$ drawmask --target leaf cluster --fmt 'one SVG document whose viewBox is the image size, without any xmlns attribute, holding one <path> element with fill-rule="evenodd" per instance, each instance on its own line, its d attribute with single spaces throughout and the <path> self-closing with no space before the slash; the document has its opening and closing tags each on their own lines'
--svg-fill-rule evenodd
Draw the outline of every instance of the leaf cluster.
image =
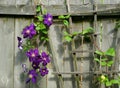
<svg viewBox="0 0 120 88">
<path fill-rule="evenodd" d="M 64 25 L 68 27 L 69 25 L 69 21 L 68 20 L 70 16 L 71 15 L 60 15 L 59 14 L 58 19 L 62 20 Z"/>
<path fill-rule="evenodd" d="M 71 42 L 74 37 L 80 35 L 84 36 L 94 33 L 94 29 L 92 27 L 88 27 L 90 28 L 85 29 L 81 32 L 74 32 L 70 34 L 69 33 L 65 31 L 64 34 L 64 38 L 67 42 Z"/>
<path fill-rule="evenodd" d="M 98 80 L 102 83 L 106 85 L 108 87 L 113 85 L 116 84 L 120 85 L 120 77 L 119 77 L 116 79 L 109 79 L 108 76 L 102 75 L 98 77 Z M 103 79 L 103 77 L 104 77 L 104 78 Z"/>
<path fill-rule="evenodd" d="M 95 58 L 94 60 L 100 63 L 101 66 L 106 66 L 110 67 L 114 62 L 113 60 L 109 60 L 108 56 L 109 58 L 109 56 L 114 57 L 115 55 L 115 49 L 113 48 L 109 48 L 107 51 L 103 52 L 96 50 L 95 53 L 101 57 L 101 59 L 99 58 Z"/>
</svg>

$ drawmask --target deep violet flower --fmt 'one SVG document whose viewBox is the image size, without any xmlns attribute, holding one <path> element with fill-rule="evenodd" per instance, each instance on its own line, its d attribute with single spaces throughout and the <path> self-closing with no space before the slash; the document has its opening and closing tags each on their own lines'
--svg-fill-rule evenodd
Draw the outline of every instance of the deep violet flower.
<svg viewBox="0 0 120 88">
<path fill-rule="evenodd" d="M 26 83 L 29 83 L 31 79 L 32 83 L 36 83 L 37 77 L 38 75 L 35 70 L 30 70 L 28 73 L 28 77 L 26 81 Z"/>
<path fill-rule="evenodd" d="M 48 54 L 46 52 L 42 52 L 41 55 L 42 61 L 44 66 L 48 64 L 50 62 L 50 58 Z"/>
<path fill-rule="evenodd" d="M 53 16 L 51 14 L 47 13 L 47 14 L 43 16 L 44 20 L 44 24 L 48 26 L 48 27 L 52 25 L 53 21 Z"/>
<path fill-rule="evenodd" d="M 22 41 L 23 42 L 21 37 L 17 37 L 18 43 L 18 47 L 21 51 L 23 49 L 22 45 Z"/>
<path fill-rule="evenodd" d="M 33 70 L 34 68 L 35 70 L 40 68 L 40 66 L 39 66 L 41 61 L 37 60 L 34 60 L 32 63 Z"/>
<path fill-rule="evenodd" d="M 29 61 L 31 62 L 35 61 L 38 57 L 39 56 L 39 52 L 37 48 L 33 49 L 30 49 L 26 54 L 28 58 L 29 56 Z"/>
<path fill-rule="evenodd" d="M 30 26 L 26 26 L 23 30 L 22 33 L 24 38 L 30 38 L 31 39 L 35 34 L 36 36 L 36 32 L 35 27 L 33 23 L 31 23 Z"/>
<path fill-rule="evenodd" d="M 44 75 L 48 74 L 49 71 L 48 70 L 45 66 L 44 68 L 40 68 L 40 72 L 41 76 L 46 76 Z"/>
</svg>

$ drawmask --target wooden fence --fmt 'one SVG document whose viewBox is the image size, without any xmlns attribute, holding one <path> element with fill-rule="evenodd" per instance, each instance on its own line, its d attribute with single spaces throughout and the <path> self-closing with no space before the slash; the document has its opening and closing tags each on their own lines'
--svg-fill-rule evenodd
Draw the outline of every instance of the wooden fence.
<svg viewBox="0 0 120 88">
<path fill-rule="evenodd" d="M 62 39 L 63 41 L 63 24 L 56 21 L 50 28 L 49 30 L 49 34 L 50 42 L 48 46 L 51 54 L 52 59 L 51 63 L 48 67 L 49 69 L 49 73 L 46 77 L 42 78 L 40 78 L 38 83 L 36 84 L 25 84 L 26 74 L 23 73 L 21 65 L 23 63 L 27 64 L 29 67 L 29 62 L 27 58 L 25 56 L 17 47 L 17 36 L 22 36 L 21 33 L 22 29 L 27 25 L 29 25 L 32 21 L 35 14 L 35 4 L 39 4 L 41 2 L 47 10 L 49 12 L 56 18 L 58 15 L 62 15 L 71 14 L 71 16 L 69 20 L 71 25 L 71 29 L 68 29 L 71 33 L 75 31 L 81 31 L 86 28 L 90 26 L 94 27 L 95 28 L 97 33 L 99 33 L 101 25 L 102 25 L 103 29 L 102 36 L 102 42 L 103 43 L 99 44 L 100 39 L 99 34 L 96 40 L 101 49 L 104 51 L 111 47 L 115 48 L 117 53 L 115 58 L 116 70 L 119 70 L 119 66 L 120 44 L 120 32 L 118 31 L 114 31 L 116 20 L 119 20 L 120 10 L 120 0 L 95 0 L 97 1 L 92 0 L 33 0 L 0 0 L 0 88 L 95 88 L 92 82 L 93 82 L 93 74 L 86 74 L 87 72 L 92 71 L 94 67 L 93 62 L 93 52 L 77 53 L 76 54 L 77 50 L 81 51 L 85 50 L 89 50 L 89 51 L 93 49 L 93 44 L 89 43 L 83 42 L 82 43 L 80 39 L 76 40 L 72 44 L 64 45 Z M 46 51 L 46 48 L 42 45 L 41 44 L 39 49 Z M 101 86 L 101 88 L 104 88 L 104 86 Z M 82 62 L 81 60 L 82 57 Z M 100 87 L 95 87 L 98 88 Z"/>
</svg>

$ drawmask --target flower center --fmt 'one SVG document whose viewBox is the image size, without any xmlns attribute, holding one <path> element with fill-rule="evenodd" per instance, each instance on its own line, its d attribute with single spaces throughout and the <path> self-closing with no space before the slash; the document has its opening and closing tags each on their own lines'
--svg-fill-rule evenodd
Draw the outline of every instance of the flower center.
<svg viewBox="0 0 120 88">
<path fill-rule="evenodd" d="M 29 78 L 32 78 L 34 76 L 31 74 L 29 74 Z"/>
<path fill-rule="evenodd" d="M 26 33 L 29 34 L 30 32 L 30 30 L 27 30 Z"/>
<path fill-rule="evenodd" d="M 32 53 L 32 57 L 35 57 L 35 55 L 36 54 Z"/>
<path fill-rule="evenodd" d="M 49 17 L 48 20 L 49 21 L 53 20 Z"/>
<path fill-rule="evenodd" d="M 44 61 L 46 61 L 46 58 L 43 58 Z"/>
<path fill-rule="evenodd" d="M 45 70 L 42 71 L 45 72 Z"/>
</svg>

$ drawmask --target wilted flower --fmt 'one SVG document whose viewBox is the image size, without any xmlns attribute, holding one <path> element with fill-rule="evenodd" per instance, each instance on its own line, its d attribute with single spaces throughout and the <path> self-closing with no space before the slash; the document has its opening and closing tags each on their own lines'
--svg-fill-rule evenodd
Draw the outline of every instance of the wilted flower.
<svg viewBox="0 0 120 88">
<path fill-rule="evenodd" d="M 21 37 L 17 37 L 18 43 L 18 48 L 22 50 L 23 49 L 22 45 L 22 41 L 23 42 Z"/>
<path fill-rule="evenodd" d="M 44 17 L 44 24 L 48 26 L 48 27 L 52 25 L 53 21 L 53 16 L 50 14 L 48 13 L 42 17 Z"/>
<path fill-rule="evenodd" d="M 29 25 L 31 26 L 29 26 L 25 27 L 22 32 L 24 38 L 30 38 L 31 39 L 35 34 L 36 36 L 36 32 L 34 24 L 33 23 Z"/>
<path fill-rule="evenodd" d="M 28 80 L 27 78 L 26 83 L 29 83 L 30 81 L 30 80 L 34 83 L 36 83 L 37 77 L 38 75 L 35 70 L 30 70 L 28 73 Z"/>
<path fill-rule="evenodd" d="M 27 69 L 26 64 L 22 64 L 22 68 L 24 72 L 28 72 L 28 67 Z"/>
<path fill-rule="evenodd" d="M 48 54 L 46 52 L 42 52 L 41 55 L 42 61 L 44 66 L 48 64 L 50 62 L 50 58 Z"/>
<path fill-rule="evenodd" d="M 37 48 L 35 49 L 30 49 L 26 54 L 28 58 L 29 56 L 29 61 L 32 62 L 36 60 L 34 59 L 37 59 L 39 55 L 39 52 Z"/>
<path fill-rule="evenodd" d="M 40 68 L 40 72 L 41 76 L 46 76 L 44 75 L 48 74 L 48 70 L 45 66 L 44 68 Z"/>
</svg>

